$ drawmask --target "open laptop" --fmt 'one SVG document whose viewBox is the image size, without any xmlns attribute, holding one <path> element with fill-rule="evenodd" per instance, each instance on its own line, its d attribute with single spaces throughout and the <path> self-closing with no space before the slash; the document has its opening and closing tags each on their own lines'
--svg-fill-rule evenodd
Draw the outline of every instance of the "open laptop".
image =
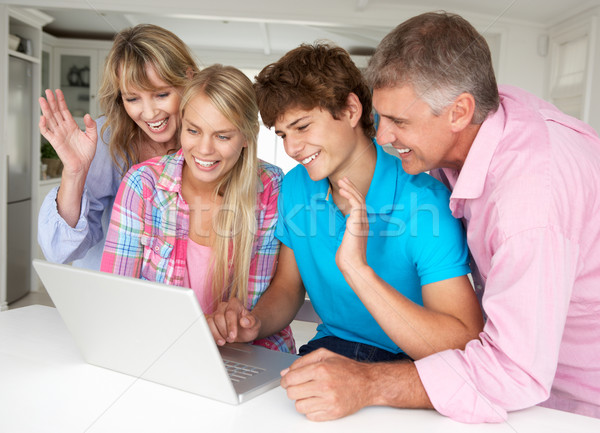
<svg viewBox="0 0 600 433">
<path fill-rule="evenodd" d="M 274 351 L 259 346 L 236 344 L 220 347 L 216 345 L 204 316 L 192 290 L 121 276 L 51 263 L 35 259 L 33 265 L 87 363 L 106 368 L 231 404 L 238 404 L 279 385 L 280 371 L 287 368 L 298 356 Z"/>
</svg>

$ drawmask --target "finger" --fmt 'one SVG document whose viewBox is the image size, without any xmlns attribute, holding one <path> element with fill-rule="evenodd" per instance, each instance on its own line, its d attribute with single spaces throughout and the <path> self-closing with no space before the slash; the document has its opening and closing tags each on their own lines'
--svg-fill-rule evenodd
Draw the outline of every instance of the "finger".
<svg viewBox="0 0 600 433">
<path fill-rule="evenodd" d="M 237 337 L 238 333 L 238 323 L 240 316 L 237 310 L 227 309 L 225 312 L 225 319 L 226 333 L 223 334 L 226 338 L 227 341 L 231 343 L 234 342 Z"/>
<path fill-rule="evenodd" d="M 224 345 L 226 341 L 220 333 L 217 327 L 216 327 L 212 316 L 210 316 L 205 319 L 207 319 L 207 323 L 211 332 L 216 343 L 220 346 Z"/>
<path fill-rule="evenodd" d="M 96 123 L 93 119 L 89 114 L 86 114 L 83 119 L 85 127 L 85 134 L 89 137 L 91 142 L 95 143 L 97 140 L 97 127 Z"/>
<path fill-rule="evenodd" d="M 96 122 L 93 119 L 90 115 L 91 114 L 85 114 L 83 118 L 84 124 L 86 128 L 86 132 L 93 130 L 95 131 L 97 128 Z"/>
<path fill-rule="evenodd" d="M 340 417 L 328 403 L 328 400 L 318 397 L 314 397 L 298 400 L 297 399 L 295 406 L 297 411 L 305 415 L 310 421 L 326 421 L 336 419 Z"/>
<path fill-rule="evenodd" d="M 344 358 L 325 349 L 320 349 L 304 356 L 294 362 L 289 368 L 282 371 L 281 387 L 286 388 L 299 385 L 309 381 L 312 381 L 324 373 L 326 373 L 326 365 L 323 361 L 333 358 Z"/>
<path fill-rule="evenodd" d="M 326 385 L 325 381 L 319 379 L 319 373 L 317 370 L 322 368 L 320 363 L 318 367 L 314 365 L 308 366 L 290 373 L 286 377 L 285 386 L 281 385 L 286 391 L 288 398 L 294 400 L 298 400 L 316 397 L 321 397 L 327 393 L 329 389 Z M 282 377 L 282 383 L 284 380 Z"/>
<path fill-rule="evenodd" d="M 57 106 L 59 110 L 63 115 L 66 118 L 71 117 L 71 114 L 66 103 L 66 101 L 63 93 L 61 89 L 56 89 L 56 92 Z"/>
<path fill-rule="evenodd" d="M 338 185 L 340 188 L 353 193 L 361 195 L 358 189 L 350 179 L 346 177 L 344 177 L 338 181 Z"/>
<path fill-rule="evenodd" d="M 227 326 L 225 319 L 225 315 L 222 313 L 215 313 L 212 317 L 213 322 L 217 333 L 221 336 L 222 341 L 221 345 L 225 344 L 228 335 Z"/>
<path fill-rule="evenodd" d="M 324 410 L 319 410 L 312 412 L 306 413 L 306 416 L 310 421 L 317 422 L 329 421 L 341 418 L 341 416 L 337 416 L 332 413 L 331 408 L 328 407 Z"/>
<path fill-rule="evenodd" d="M 360 208 L 364 207 L 365 203 L 364 196 L 360 192 L 349 179 L 343 178 L 337 183 L 340 188 L 340 195 L 348 200 L 353 208 Z"/>
<path fill-rule="evenodd" d="M 46 118 L 44 116 L 40 116 L 40 120 L 38 125 L 39 127 L 40 133 L 50 142 L 53 135 L 52 132 L 48 127 L 46 122 Z"/>
<path fill-rule="evenodd" d="M 321 348 L 301 357 L 294 362 L 289 368 L 289 370 L 292 370 L 323 361 L 331 358 L 342 357 L 342 356 L 328 350 L 328 349 Z"/>
<path fill-rule="evenodd" d="M 240 326 L 245 329 L 251 329 L 259 325 L 258 320 L 252 313 L 245 309 L 242 311 L 242 315 L 239 322 Z"/>
<path fill-rule="evenodd" d="M 49 107 L 49 109 L 54 115 L 58 115 L 58 108 L 56 99 L 54 94 L 51 89 L 46 89 L 45 93 L 47 102 Z"/>
<path fill-rule="evenodd" d="M 45 97 L 40 97 L 38 100 L 42 114 L 45 119 L 45 126 L 49 128 L 57 123 L 54 120 L 54 115 L 48 102 Z"/>
</svg>

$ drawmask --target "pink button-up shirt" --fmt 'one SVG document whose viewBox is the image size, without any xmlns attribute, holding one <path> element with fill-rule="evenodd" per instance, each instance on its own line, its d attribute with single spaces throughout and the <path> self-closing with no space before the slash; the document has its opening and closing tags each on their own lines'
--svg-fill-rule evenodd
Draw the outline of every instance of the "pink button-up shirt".
<svg viewBox="0 0 600 433">
<path fill-rule="evenodd" d="M 454 216 L 463 220 L 467 229 L 467 240 L 477 269 L 473 272 L 476 289 L 481 296 L 487 321 L 479 340 L 470 341 L 464 351 L 448 350 L 416 362 L 419 375 L 434 406 L 440 413 L 465 422 L 498 422 L 506 419 L 507 412 L 538 404 L 600 418 L 600 139 L 589 126 L 558 111 L 555 107 L 519 89 L 501 86 L 501 106 L 483 123 L 460 173 L 444 168 L 433 173 L 452 189 L 450 206 Z"/>
</svg>

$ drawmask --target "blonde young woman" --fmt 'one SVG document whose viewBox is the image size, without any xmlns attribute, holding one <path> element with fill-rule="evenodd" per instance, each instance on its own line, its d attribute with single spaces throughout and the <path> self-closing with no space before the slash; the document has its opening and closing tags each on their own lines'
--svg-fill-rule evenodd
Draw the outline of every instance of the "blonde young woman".
<svg viewBox="0 0 600 433">
<path fill-rule="evenodd" d="M 274 236 L 277 215 L 277 199 L 283 174 L 281 169 L 257 159 L 258 109 L 251 81 L 240 71 L 232 67 L 215 65 L 201 71 L 184 90 L 180 112 L 181 124 L 180 142 L 182 147 L 178 152 L 133 166 L 126 175 L 117 193 L 103 253 L 101 270 L 189 288 L 194 291 L 205 314 L 211 314 L 220 302 L 236 298 L 251 310 L 270 282 L 275 271 L 280 243 Z M 295 351 L 291 330 L 287 327 L 277 334 L 255 342 L 275 350 Z"/>
<path fill-rule="evenodd" d="M 95 269 L 99 268 L 106 229 L 115 195 L 124 174 L 134 164 L 178 149 L 177 132 L 181 89 L 198 70 L 195 60 L 187 47 L 176 35 L 158 26 L 144 24 L 123 30 L 117 34 L 106 61 L 99 94 L 101 108 L 105 114 L 95 121 L 87 114 L 84 118 L 85 132 L 80 130 L 69 112 L 62 92 L 46 90 L 46 98 L 40 98 L 42 113 L 39 125 L 42 134 L 56 150 L 64 165 L 60 187 L 49 192 L 42 205 L 38 220 L 38 241 L 47 259 L 54 262 L 65 263 L 74 261 L 75 265 Z"/>
</svg>

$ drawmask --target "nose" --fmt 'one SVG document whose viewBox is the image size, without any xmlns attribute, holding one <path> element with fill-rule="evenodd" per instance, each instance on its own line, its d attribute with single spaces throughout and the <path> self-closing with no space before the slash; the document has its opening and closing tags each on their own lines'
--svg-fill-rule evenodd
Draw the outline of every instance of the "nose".
<svg viewBox="0 0 600 433">
<path fill-rule="evenodd" d="M 376 140 L 378 144 L 382 145 L 395 142 L 395 137 L 392 131 L 392 126 L 389 120 L 384 118 L 380 118 L 378 126 L 376 133 Z"/>
<path fill-rule="evenodd" d="M 142 110 L 142 117 L 145 121 L 149 121 L 156 120 L 155 118 L 159 111 L 157 107 L 154 102 L 155 101 L 149 100 L 145 100 L 143 101 Z"/>
<path fill-rule="evenodd" d="M 284 147 L 286 152 L 290 157 L 295 159 L 303 151 L 304 145 L 300 139 L 294 137 L 290 134 L 287 134 L 283 141 Z"/>
<path fill-rule="evenodd" d="M 214 144 L 212 139 L 209 135 L 205 134 L 198 138 L 198 140 L 196 144 L 196 148 L 197 152 L 201 155 L 211 155 L 214 151 Z"/>
</svg>

